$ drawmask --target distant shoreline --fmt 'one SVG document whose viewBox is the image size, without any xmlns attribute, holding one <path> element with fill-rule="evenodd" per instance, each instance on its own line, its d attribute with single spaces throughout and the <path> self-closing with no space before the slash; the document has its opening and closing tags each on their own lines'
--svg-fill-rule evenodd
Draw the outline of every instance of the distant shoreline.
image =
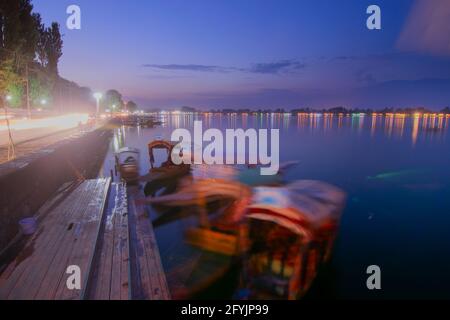
<svg viewBox="0 0 450 320">
<path fill-rule="evenodd" d="M 272 114 L 281 115 L 304 116 L 429 116 L 434 117 L 445 116 L 450 117 L 450 111 L 445 112 L 443 111 L 438 112 L 434 111 L 428 111 L 424 112 L 416 111 L 397 111 L 383 112 L 372 110 L 374 111 L 364 111 L 366 112 L 358 111 L 337 112 L 323 111 L 310 111 L 306 112 L 296 111 L 285 111 L 281 112 L 273 111 L 206 111 L 193 111 L 189 112 L 179 111 L 162 111 L 146 110 L 145 113 L 165 115 L 179 115 L 183 114 L 186 115 L 192 114 L 231 115 L 268 115 Z"/>
</svg>

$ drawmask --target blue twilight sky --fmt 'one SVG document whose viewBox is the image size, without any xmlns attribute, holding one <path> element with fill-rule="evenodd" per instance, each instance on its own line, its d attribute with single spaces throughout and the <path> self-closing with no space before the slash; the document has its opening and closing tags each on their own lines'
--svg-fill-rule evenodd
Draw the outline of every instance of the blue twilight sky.
<svg viewBox="0 0 450 320">
<path fill-rule="evenodd" d="M 64 54 L 60 62 L 60 75 L 95 90 L 118 89 L 128 99 L 133 99 L 143 107 L 173 108 L 186 105 L 202 108 L 260 108 L 331 107 L 341 105 L 353 107 L 424 106 L 439 108 L 450 105 L 450 1 L 444 0 L 259 0 L 187 0 L 181 1 L 157 0 L 33 0 L 35 11 L 41 14 L 46 25 L 55 20 L 61 24 L 64 37 Z M 66 26 L 66 7 L 76 3 L 81 9 L 82 30 L 68 30 Z M 371 3 L 381 6 L 382 30 L 368 30 L 366 26 L 367 8 Z"/>
</svg>

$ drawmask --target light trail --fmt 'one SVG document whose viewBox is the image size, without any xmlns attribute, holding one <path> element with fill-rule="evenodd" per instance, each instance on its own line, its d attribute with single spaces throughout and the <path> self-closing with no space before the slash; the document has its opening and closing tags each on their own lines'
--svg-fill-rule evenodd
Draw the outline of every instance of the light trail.
<svg viewBox="0 0 450 320">
<path fill-rule="evenodd" d="M 34 129 L 44 128 L 48 128 L 69 129 L 77 126 L 81 124 L 86 124 L 89 118 L 88 114 L 78 113 L 76 114 L 71 114 L 60 116 L 51 117 L 35 119 L 10 119 L 10 129 L 16 131 Z M 0 131 L 8 129 L 5 123 L 0 126 Z"/>
</svg>

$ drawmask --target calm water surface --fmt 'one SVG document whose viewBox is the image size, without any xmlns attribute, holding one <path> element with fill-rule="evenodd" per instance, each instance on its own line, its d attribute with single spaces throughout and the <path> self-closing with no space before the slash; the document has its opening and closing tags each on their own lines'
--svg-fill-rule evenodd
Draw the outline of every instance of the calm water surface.
<svg viewBox="0 0 450 320">
<path fill-rule="evenodd" d="M 105 162 L 104 174 L 109 175 L 110 168 L 114 166 L 113 152 L 124 146 L 141 148 L 141 175 L 149 170 L 147 144 L 158 136 L 168 140 L 174 128 L 192 129 L 194 120 L 202 120 L 204 129 L 211 127 L 222 129 L 233 128 L 280 128 L 280 161 L 298 160 L 300 164 L 289 172 L 288 180 L 315 179 L 334 184 L 347 192 L 348 200 L 331 263 L 322 270 L 306 298 L 450 298 L 450 144 L 448 130 L 450 118 L 429 117 L 375 116 L 296 116 L 280 114 L 266 115 L 181 115 L 164 116 L 165 125 L 154 129 L 137 128 L 125 128 L 117 129 Z M 189 268 L 189 259 L 197 252 L 182 241 L 185 227 L 192 224 L 193 217 L 187 217 L 155 228 L 164 267 L 170 277 L 177 274 L 180 268 Z M 382 291 L 369 292 L 366 287 L 366 268 L 373 264 L 381 266 L 382 275 Z M 210 297 L 229 298 L 232 294 L 226 288 L 216 290 Z M 176 280 L 169 279 L 170 287 L 176 287 Z"/>
</svg>

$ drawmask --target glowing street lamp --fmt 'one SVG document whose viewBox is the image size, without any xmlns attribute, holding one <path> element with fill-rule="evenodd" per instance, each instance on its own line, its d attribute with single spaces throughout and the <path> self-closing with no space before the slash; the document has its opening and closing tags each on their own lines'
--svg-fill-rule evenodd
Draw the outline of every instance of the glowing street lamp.
<svg viewBox="0 0 450 320">
<path fill-rule="evenodd" d="M 8 102 L 12 100 L 12 96 L 11 95 L 7 95 L 6 98 L 6 99 Z"/>
<path fill-rule="evenodd" d="M 47 100 L 45 99 L 43 99 L 40 101 L 41 105 L 46 105 L 47 104 Z"/>
<path fill-rule="evenodd" d="M 98 116 L 100 109 L 100 100 L 101 100 L 103 96 L 102 93 L 98 92 L 96 92 L 95 94 L 94 92 L 94 97 L 96 100 L 96 112 Z"/>
</svg>

